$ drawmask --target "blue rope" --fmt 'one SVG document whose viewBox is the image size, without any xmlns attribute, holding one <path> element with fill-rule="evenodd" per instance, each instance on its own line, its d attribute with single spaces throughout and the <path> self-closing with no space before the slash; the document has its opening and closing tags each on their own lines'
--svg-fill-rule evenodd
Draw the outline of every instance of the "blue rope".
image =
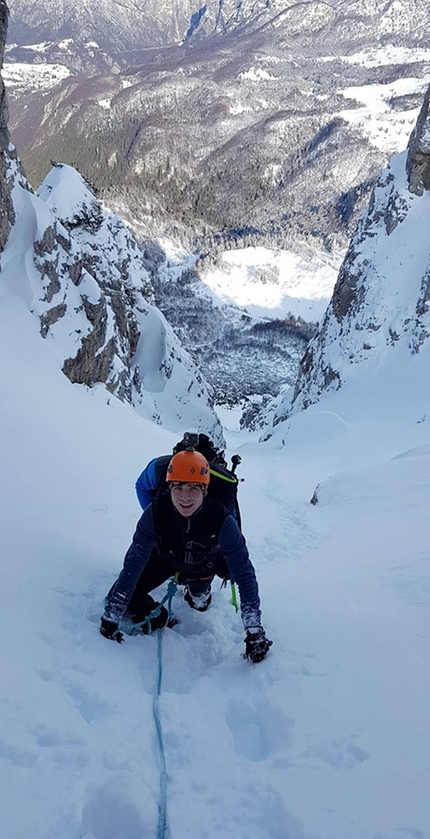
<svg viewBox="0 0 430 839">
<path fill-rule="evenodd" d="M 159 708 L 159 700 L 161 692 L 163 671 L 162 652 L 162 643 L 163 633 L 159 630 L 157 647 L 158 655 L 158 677 L 156 690 L 153 703 L 153 714 L 156 728 L 159 756 L 161 767 L 160 779 L 159 814 L 157 833 L 157 839 L 168 839 L 169 835 L 169 831 L 167 813 L 167 769 L 162 729 Z M 160 605 L 154 612 L 160 613 L 161 607 L 166 601 L 167 603 L 169 618 L 171 617 L 171 608 L 172 600 L 176 593 L 178 586 L 178 573 L 169 581 L 167 592 Z M 149 625 L 149 631 L 151 631 L 151 626 L 149 620 L 155 613 L 151 613 L 147 618 Z"/>
<path fill-rule="evenodd" d="M 162 729 L 160 717 L 159 702 L 161 691 L 163 671 L 162 660 L 162 642 L 163 632 L 161 628 L 158 632 L 158 675 L 156 689 L 153 701 L 153 715 L 155 723 L 158 750 L 161 769 L 160 774 L 160 787 L 158 813 L 157 839 L 169 839 L 169 830 L 167 814 L 167 769 Z M 166 595 L 158 605 L 142 622 L 135 624 L 130 621 L 121 621 L 121 628 L 130 635 L 139 634 L 142 630 L 143 626 L 147 625 L 147 634 L 152 635 L 151 619 L 159 616 L 163 605 L 167 602 L 168 615 L 170 620 L 172 601 L 178 587 L 178 573 L 169 581 Z"/>
<path fill-rule="evenodd" d="M 162 643 L 163 633 L 161 629 L 158 633 L 157 651 L 158 655 L 158 675 L 156 689 L 153 701 L 153 715 L 155 724 L 160 765 L 160 787 L 158 811 L 157 839 L 169 839 L 169 830 L 167 812 L 167 769 L 162 728 L 159 707 L 159 700 L 161 692 L 163 671 L 162 658 Z M 169 581 L 166 595 L 158 606 L 139 624 L 123 625 L 124 631 L 128 630 L 130 634 L 138 633 L 145 624 L 148 628 L 148 634 L 152 634 L 151 619 L 159 616 L 162 606 L 167 602 L 168 615 L 170 619 L 172 602 L 178 587 L 178 574 Z"/>
<path fill-rule="evenodd" d="M 157 830 L 157 839 L 169 839 L 169 831 L 167 813 L 167 769 L 159 707 L 159 700 L 161 691 L 163 671 L 162 660 L 162 640 L 163 634 L 162 629 L 158 633 L 158 673 L 157 684 L 153 702 L 153 715 L 155 724 L 160 765 L 160 788 L 158 810 L 159 816 Z M 147 634 L 152 635 L 151 619 L 159 616 L 163 605 L 167 602 L 167 608 L 170 620 L 172 601 L 178 589 L 178 573 L 168 583 L 167 593 L 162 600 L 142 622 L 135 624 L 130 621 L 122 621 L 121 628 L 130 635 L 139 634 L 142 630 L 143 626 L 147 626 Z"/>
<path fill-rule="evenodd" d="M 153 703 L 153 713 L 156 730 L 159 755 L 161 767 L 160 780 L 160 789 L 158 810 L 159 814 L 157 832 L 157 839 L 168 839 L 169 835 L 169 831 L 167 813 L 167 770 L 162 729 L 159 708 L 159 698 L 161 693 L 162 677 L 163 672 L 162 663 L 162 640 L 163 634 L 161 630 L 158 634 L 158 677 L 156 690 Z"/>
</svg>

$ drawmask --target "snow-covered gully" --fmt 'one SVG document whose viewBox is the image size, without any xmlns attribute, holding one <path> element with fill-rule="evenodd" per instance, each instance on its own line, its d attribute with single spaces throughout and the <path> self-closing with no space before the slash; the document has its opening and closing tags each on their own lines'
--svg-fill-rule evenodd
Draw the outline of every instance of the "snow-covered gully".
<svg viewBox="0 0 430 839">
<path fill-rule="evenodd" d="M 178 412 L 185 379 L 170 376 L 162 428 L 99 386 L 90 389 L 72 383 L 62 374 L 63 346 L 50 332 L 42 341 L 38 313 L 41 292 L 34 270 L 33 247 L 38 218 L 30 192 L 17 204 L 17 219 L 2 256 L 0 280 L 0 452 L 3 642 L 1 646 L 0 835 L 12 839 L 152 839 L 168 823 L 169 839 L 425 839 L 430 833 L 428 696 L 429 692 L 430 533 L 428 275 L 428 193 L 400 203 L 405 215 L 385 234 L 383 184 L 377 191 L 377 219 L 369 219 L 370 241 L 358 241 L 353 255 L 375 265 L 372 288 L 360 272 L 365 304 L 346 321 L 328 317 L 319 350 L 320 370 L 340 370 L 343 386 L 335 392 L 320 387 L 317 403 L 272 427 L 265 443 L 254 433 L 237 431 L 234 416 L 224 413 L 228 451 L 242 455 L 240 497 L 243 528 L 259 580 L 264 625 L 274 644 L 265 660 L 254 666 L 243 659 L 243 627 L 224 590 L 214 588 L 211 609 L 201 614 L 190 609 L 180 594 L 174 601 L 178 624 L 162 634 L 162 675 L 159 666 L 159 637 L 127 637 L 123 645 L 107 642 L 98 632 L 105 595 L 118 573 L 140 512 L 134 489 L 135 479 L 150 458 L 169 451 L 186 428 Z M 154 716 L 154 687 L 162 736 L 162 760 Z M 307 385 L 310 402 L 316 394 L 315 376 Z M 392 171 L 399 185 L 399 160 Z"/>
<path fill-rule="evenodd" d="M 340 391 L 296 418 L 263 445 L 252 435 L 228 431 L 229 450 L 243 454 L 241 500 L 244 530 L 260 581 L 264 623 L 274 644 L 266 660 L 253 667 L 243 659 L 243 628 L 224 590 L 215 590 L 211 609 L 203 614 L 192 613 L 179 593 L 173 606 L 180 623 L 163 633 L 163 679 L 159 705 L 167 770 L 168 839 L 346 839 L 408 839 L 429 833 L 427 719 L 430 583 L 428 504 L 430 495 L 427 395 L 418 385 L 428 360 L 423 353 L 410 363 L 405 356 L 382 384 L 377 374 L 360 389 Z M 160 764 L 153 715 L 154 688 L 158 677 L 157 637 L 128 637 L 122 646 L 106 642 L 97 631 L 105 594 L 118 571 L 139 514 L 133 481 L 151 455 L 169 450 L 177 437 L 148 422 L 100 388 L 89 391 L 72 384 L 60 373 L 53 345 L 40 340 L 37 322 L 18 297 L 2 297 L 1 449 L 3 577 L 2 621 L 13 630 L 1 651 L 3 728 L 0 737 L 0 768 L 2 775 L 2 834 L 12 839 L 136 839 L 156 837 L 159 823 Z M 402 410 L 392 411 L 399 374 L 407 386 Z M 318 483 L 319 504 L 308 504 Z"/>
</svg>

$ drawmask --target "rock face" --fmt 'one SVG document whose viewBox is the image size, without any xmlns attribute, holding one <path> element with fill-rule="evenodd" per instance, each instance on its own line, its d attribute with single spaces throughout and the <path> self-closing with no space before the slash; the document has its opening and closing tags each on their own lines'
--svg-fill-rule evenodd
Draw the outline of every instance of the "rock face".
<svg viewBox="0 0 430 839">
<path fill-rule="evenodd" d="M 406 163 L 409 191 L 417 195 L 422 195 L 425 190 L 430 190 L 430 88 L 429 88 L 424 99 L 423 105 L 414 131 L 409 142 L 407 165 Z"/>
<path fill-rule="evenodd" d="M 4 83 L 0 77 L 0 253 L 3 249 L 5 244 L 10 230 L 10 226 L 14 219 L 14 215 L 13 208 L 10 196 L 11 186 L 7 179 L 7 165 L 9 142 L 9 135 L 7 127 L 7 110 Z M 8 9 L 4 0 L 0 0 L 0 68 L 3 63 L 3 58 L 6 39 L 8 15 Z"/>
<path fill-rule="evenodd" d="M 288 394 L 276 408 L 275 423 L 319 400 L 324 393 L 339 387 L 398 347 L 410 354 L 418 353 L 430 335 L 430 241 L 428 235 L 430 219 L 430 151 L 429 88 L 407 151 L 397 156 L 382 174 L 373 192 L 367 212 L 362 216 L 343 262 L 331 300 L 320 328 L 308 347 L 300 366 L 300 371 L 292 397 Z"/>
<path fill-rule="evenodd" d="M 37 194 L 52 213 L 54 223 L 45 229 L 41 238 L 35 242 L 35 265 L 40 273 L 45 291 L 45 308 L 40 312 L 42 336 L 46 337 L 53 327 L 67 313 L 67 304 L 64 299 L 64 287 L 58 254 L 60 248 L 66 264 L 68 278 L 79 290 L 85 274 L 95 279 L 101 293 L 94 298 L 82 294 L 82 311 L 91 328 L 88 334 L 83 336 L 75 355 L 65 360 L 63 370 L 71 381 L 91 385 L 101 381 L 121 399 L 132 401 L 132 379 L 131 360 L 136 350 L 140 333 L 134 307 L 152 299 L 152 290 L 148 275 L 143 263 L 143 256 L 135 240 L 118 216 L 103 212 L 90 188 L 72 167 L 56 165 L 40 187 Z"/>
<path fill-rule="evenodd" d="M 35 196 L 19 173 L 16 163 L 9 173 L 13 184 L 12 196 L 17 219 L 11 230 L 2 261 L 7 284 L 20 274 L 21 290 L 34 314 L 39 317 L 41 337 L 55 342 L 58 354 L 64 359 L 62 370 L 72 382 L 92 386 L 100 382 L 115 396 L 132 404 L 147 418 L 176 430 L 189 426 L 203 429 L 219 442 L 223 442 L 221 425 L 214 411 L 206 383 L 186 352 L 181 347 L 161 313 L 152 305 L 153 293 L 142 250 L 120 218 L 103 210 L 86 181 L 71 167 L 57 164 L 48 175 Z M 21 269 L 24 251 L 25 273 Z"/>
</svg>

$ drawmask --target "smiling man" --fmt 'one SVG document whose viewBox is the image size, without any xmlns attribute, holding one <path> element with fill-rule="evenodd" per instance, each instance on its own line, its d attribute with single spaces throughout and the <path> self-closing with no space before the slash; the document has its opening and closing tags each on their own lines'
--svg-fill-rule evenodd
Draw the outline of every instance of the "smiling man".
<svg viewBox="0 0 430 839">
<path fill-rule="evenodd" d="M 250 559 L 244 538 L 234 518 L 220 502 L 207 494 L 210 478 L 209 464 L 204 456 L 191 447 L 174 455 L 168 464 L 165 490 L 146 507 L 135 532 L 132 544 L 126 554 L 122 571 L 108 594 L 106 607 L 101 620 L 100 632 L 104 637 L 121 642 L 124 638 L 118 627 L 123 616 L 137 624 L 141 623 L 157 605 L 149 593 L 178 572 L 180 582 L 184 587 L 184 597 L 189 606 L 199 611 L 205 611 L 211 603 L 211 585 L 215 576 L 238 583 L 242 619 L 246 633 L 245 642 L 245 657 L 256 663 L 265 657 L 272 642 L 267 639 L 261 623 L 260 601 L 255 571 Z M 151 619 L 151 630 L 163 627 L 169 618 L 163 606 L 160 614 Z"/>
</svg>

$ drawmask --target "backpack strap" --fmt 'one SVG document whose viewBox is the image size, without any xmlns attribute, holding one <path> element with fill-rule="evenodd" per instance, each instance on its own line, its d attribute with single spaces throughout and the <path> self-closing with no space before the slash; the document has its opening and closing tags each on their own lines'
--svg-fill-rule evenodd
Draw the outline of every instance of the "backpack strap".
<svg viewBox="0 0 430 839">
<path fill-rule="evenodd" d="M 155 463 L 155 472 L 156 484 L 158 491 L 162 490 L 166 480 L 167 470 L 168 465 L 173 455 L 166 455 L 158 457 Z"/>
</svg>

